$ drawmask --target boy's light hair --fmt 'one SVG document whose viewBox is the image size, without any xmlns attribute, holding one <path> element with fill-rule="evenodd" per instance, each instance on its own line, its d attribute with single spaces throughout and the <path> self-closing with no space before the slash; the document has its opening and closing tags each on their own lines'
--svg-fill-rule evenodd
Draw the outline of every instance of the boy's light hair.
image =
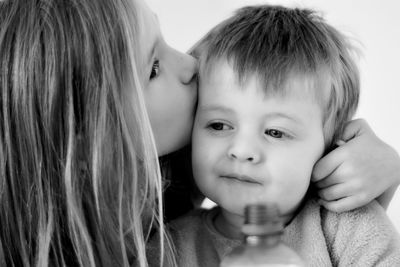
<svg viewBox="0 0 400 267">
<path fill-rule="evenodd" d="M 277 94 L 284 95 L 289 90 L 287 84 L 294 75 L 310 79 L 316 99 L 322 106 L 324 114 L 323 120 L 325 141 L 327 148 L 334 144 L 340 137 L 347 121 L 352 118 L 357 107 L 359 96 L 359 74 L 358 69 L 352 57 L 354 50 L 345 36 L 329 25 L 313 11 L 306 9 L 292 9 L 279 6 L 261 5 L 241 8 L 234 15 L 212 29 L 193 49 L 195 56 L 200 57 L 200 76 L 207 74 L 218 60 L 227 60 L 231 65 L 238 76 L 238 82 L 243 83 L 246 79 L 254 76 L 258 77 L 266 94 Z M 330 92 L 326 92 L 327 85 L 331 88 Z"/>
<path fill-rule="evenodd" d="M 139 38 L 146 26 L 141 20 L 140 6 L 137 0 L 12 0 L 0 1 L 0 266 L 147 266 L 146 245 L 152 228 L 159 229 L 161 244 L 165 233 L 163 226 L 162 188 L 156 151 L 142 93 L 142 86 L 147 75 L 142 73 L 143 53 Z M 168 249 L 167 258 L 173 260 L 173 255 Z"/>
</svg>

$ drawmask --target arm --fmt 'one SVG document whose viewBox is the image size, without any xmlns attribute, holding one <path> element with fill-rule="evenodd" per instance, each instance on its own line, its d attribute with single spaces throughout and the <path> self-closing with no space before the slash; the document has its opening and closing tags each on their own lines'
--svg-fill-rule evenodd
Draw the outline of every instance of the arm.
<svg viewBox="0 0 400 267">
<path fill-rule="evenodd" d="M 314 167 L 312 180 L 316 183 L 316 187 L 320 190 L 318 193 L 321 199 L 321 204 L 330 210 L 338 212 L 347 211 L 364 205 L 375 199 L 386 209 L 393 196 L 396 189 L 400 182 L 400 158 L 397 152 L 391 147 L 378 138 L 364 120 L 353 120 L 348 123 L 342 138 L 345 141 L 338 143 L 338 147 L 329 153 L 319 161 Z"/>
<path fill-rule="evenodd" d="M 398 185 L 396 185 L 391 187 L 387 190 L 381 195 L 376 198 L 376 199 L 381 206 L 385 209 L 387 209 L 389 205 L 389 204 L 393 197 L 397 189 Z"/>
</svg>

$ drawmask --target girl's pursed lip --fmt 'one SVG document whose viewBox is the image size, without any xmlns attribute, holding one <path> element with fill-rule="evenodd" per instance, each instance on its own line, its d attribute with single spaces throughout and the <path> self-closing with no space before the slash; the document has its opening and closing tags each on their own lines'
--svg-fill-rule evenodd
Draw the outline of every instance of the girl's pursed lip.
<svg viewBox="0 0 400 267">
<path fill-rule="evenodd" d="M 238 180 L 238 181 L 250 183 L 262 185 L 263 184 L 256 179 L 252 177 L 246 175 L 231 173 L 233 174 L 229 173 L 231 174 L 224 174 L 219 176 L 222 178 L 231 179 Z"/>
</svg>

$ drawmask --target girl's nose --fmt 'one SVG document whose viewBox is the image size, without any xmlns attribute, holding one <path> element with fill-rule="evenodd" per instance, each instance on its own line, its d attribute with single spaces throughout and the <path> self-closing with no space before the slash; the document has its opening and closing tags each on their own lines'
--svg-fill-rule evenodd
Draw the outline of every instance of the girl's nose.
<svg viewBox="0 0 400 267">
<path fill-rule="evenodd" d="M 180 61 L 180 81 L 184 84 L 188 84 L 195 81 L 197 77 L 198 69 L 198 64 L 197 59 L 196 59 L 190 55 L 186 54 L 180 53 L 181 60 Z"/>
</svg>

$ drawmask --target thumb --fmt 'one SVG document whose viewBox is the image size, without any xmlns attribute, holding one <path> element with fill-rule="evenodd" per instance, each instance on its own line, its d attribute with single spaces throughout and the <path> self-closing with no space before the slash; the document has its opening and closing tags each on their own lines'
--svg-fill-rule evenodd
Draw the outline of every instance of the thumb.
<svg viewBox="0 0 400 267">
<path fill-rule="evenodd" d="M 353 138 L 367 132 L 371 132 L 372 134 L 372 130 L 368 124 L 364 119 L 356 119 L 349 121 L 346 125 L 342 135 L 342 140 L 347 141 L 348 141 Z"/>
</svg>

